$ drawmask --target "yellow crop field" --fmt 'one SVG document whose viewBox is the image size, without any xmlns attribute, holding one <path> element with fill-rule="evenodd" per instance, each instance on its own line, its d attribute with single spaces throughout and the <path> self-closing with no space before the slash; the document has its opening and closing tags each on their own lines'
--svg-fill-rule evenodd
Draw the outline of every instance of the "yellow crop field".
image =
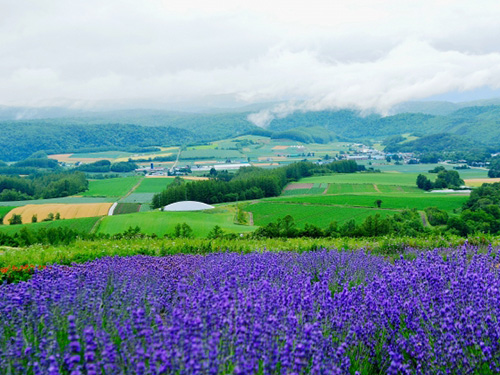
<svg viewBox="0 0 500 375">
<path fill-rule="evenodd" d="M 33 205 L 28 205 L 15 208 L 5 215 L 3 222 L 8 223 L 10 218 L 15 214 L 21 215 L 23 224 L 32 222 L 33 215 L 37 215 L 38 222 L 44 220 L 51 212 L 55 217 L 58 212 L 61 219 L 68 219 L 89 217 L 102 216 L 107 215 L 112 203 L 93 203 L 89 204 L 55 204 Z"/>
<path fill-rule="evenodd" d="M 500 178 L 485 178 L 481 179 L 465 179 L 464 181 L 466 186 L 477 187 L 481 186 L 484 183 L 491 183 L 500 182 Z"/>
</svg>

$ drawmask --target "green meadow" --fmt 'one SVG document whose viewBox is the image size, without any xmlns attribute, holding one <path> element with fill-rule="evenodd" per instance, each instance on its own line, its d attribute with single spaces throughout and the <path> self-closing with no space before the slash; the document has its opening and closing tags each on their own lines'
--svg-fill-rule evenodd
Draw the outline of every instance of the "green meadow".
<svg viewBox="0 0 500 375">
<path fill-rule="evenodd" d="M 273 222 L 287 215 L 291 215 L 298 227 L 304 227 L 305 224 L 313 224 L 320 227 L 325 228 L 334 220 L 341 224 L 352 219 L 359 223 L 363 221 L 367 216 L 377 214 L 384 216 L 395 214 L 396 211 L 372 208 L 349 207 L 316 205 L 271 201 L 263 201 L 257 203 L 246 205 L 245 210 L 253 214 L 254 224 L 260 226 Z"/>
<path fill-rule="evenodd" d="M 37 231 L 41 229 L 58 228 L 58 227 L 71 229 L 80 232 L 86 233 L 90 233 L 90 232 L 94 225 L 101 217 L 91 217 L 89 218 L 68 219 L 49 221 L 44 221 L 35 223 L 14 225 L 4 225 L 0 226 L 0 233 L 4 233 L 9 235 L 13 235 L 23 228 L 27 228 L 31 231 Z"/>
<path fill-rule="evenodd" d="M 422 210 L 428 207 L 437 207 L 443 210 L 450 211 L 461 208 L 463 204 L 469 197 L 465 195 L 450 195 L 440 194 L 424 193 L 420 195 L 408 195 L 360 194 L 310 196 L 282 197 L 266 200 L 270 202 L 292 203 L 306 205 L 323 205 L 350 206 L 354 208 L 358 206 L 371 207 L 376 207 L 375 201 L 379 199 L 382 200 L 381 208 L 396 209 L 413 209 Z"/>
<path fill-rule="evenodd" d="M 194 237 L 206 237 L 215 225 L 219 225 L 224 231 L 235 233 L 244 233 L 252 231 L 257 227 L 234 224 L 235 211 L 233 206 L 225 206 L 208 211 L 186 212 L 171 212 L 155 211 L 104 217 L 99 226 L 98 233 L 103 233 L 112 235 L 123 232 L 126 228 L 139 226 L 142 232 L 146 234 L 162 236 L 173 233 L 176 225 L 184 223 L 188 224 L 192 228 Z"/>
<path fill-rule="evenodd" d="M 138 187 L 133 193 L 157 193 L 165 190 L 167 186 L 171 184 L 175 180 L 172 178 L 144 178 L 141 183 Z"/>
<path fill-rule="evenodd" d="M 320 183 L 343 184 L 366 184 L 410 186 L 416 186 L 416 180 L 419 173 L 352 173 L 350 174 L 333 174 L 329 175 L 304 178 L 299 181 L 301 183 Z M 435 180 L 436 174 L 423 173 L 431 180 Z"/>
<path fill-rule="evenodd" d="M 98 180 L 89 180 L 89 189 L 80 195 L 87 197 L 120 197 L 126 194 L 140 181 L 142 177 L 138 176 L 130 176 L 132 177 L 114 178 Z"/>
</svg>

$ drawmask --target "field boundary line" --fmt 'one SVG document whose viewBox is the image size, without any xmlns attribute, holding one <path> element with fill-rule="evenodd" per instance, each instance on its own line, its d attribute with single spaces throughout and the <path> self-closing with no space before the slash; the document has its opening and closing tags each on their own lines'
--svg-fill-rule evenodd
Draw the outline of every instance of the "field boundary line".
<svg viewBox="0 0 500 375">
<path fill-rule="evenodd" d="M 142 177 L 137 184 L 133 186 L 127 194 L 119 198 L 119 200 L 123 199 L 129 196 L 130 195 L 137 189 L 144 179 L 144 177 Z"/>
<path fill-rule="evenodd" d="M 99 218 L 95 223 L 91 229 L 89 233 L 92 234 L 96 232 L 97 232 L 98 229 L 102 220 L 104 219 L 104 216 L 103 216 Z"/>
<path fill-rule="evenodd" d="M 377 185 L 378 184 L 373 184 L 374 189 L 379 193 L 382 193 L 379 189 Z"/>
</svg>

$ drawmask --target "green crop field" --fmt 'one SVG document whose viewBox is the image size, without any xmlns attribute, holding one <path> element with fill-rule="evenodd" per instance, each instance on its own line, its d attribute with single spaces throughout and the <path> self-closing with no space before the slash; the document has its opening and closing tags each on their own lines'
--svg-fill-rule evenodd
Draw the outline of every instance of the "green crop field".
<svg viewBox="0 0 500 375">
<path fill-rule="evenodd" d="M 346 221 L 353 219 L 358 223 L 363 221 L 368 216 L 378 213 L 382 216 L 393 215 L 396 211 L 371 208 L 363 208 L 335 206 L 305 205 L 303 204 L 281 203 L 269 201 L 262 201 L 257 203 L 246 205 L 245 210 L 253 213 L 254 224 L 261 226 L 277 220 L 287 215 L 291 215 L 294 219 L 298 227 L 303 227 L 306 223 L 316 225 L 325 229 L 332 221 L 336 221 L 340 224 Z"/>
<path fill-rule="evenodd" d="M 128 196 L 119 200 L 120 203 L 150 203 L 155 193 L 133 193 Z"/>
<path fill-rule="evenodd" d="M 334 183 L 336 184 L 329 184 L 327 194 L 339 194 L 360 193 L 377 193 L 374 184 L 340 184 Z"/>
<path fill-rule="evenodd" d="M 122 157 L 127 157 L 134 154 L 122 151 L 105 151 L 105 152 L 83 153 L 76 153 L 70 156 L 70 158 L 76 158 L 74 159 L 85 158 L 97 158 L 114 159 Z"/>
<path fill-rule="evenodd" d="M 82 196 L 95 197 L 120 197 L 126 194 L 140 181 L 142 177 L 138 176 L 131 176 L 133 177 L 116 178 L 97 180 L 89 180 L 89 190 L 83 193 L 82 192 Z"/>
<path fill-rule="evenodd" d="M 234 207 L 226 206 L 207 211 L 189 212 L 169 212 L 155 211 L 104 217 L 99 227 L 98 233 L 116 234 L 124 231 L 131 227 L 139 226 L 142 232 L 148 234 L 154 234 L 161 236 L 166 234 L 173 233 L 175 226 L 179 223 L 187 223 L 193 230 L 194 237 L 206 237 L 215 225 L 219 225 L 224 231 L 236 233 L 244 233 L 252 231 L 256 229 L 256 227 L 234 224 Z"/>
<path fill-rule="evenodd" d="M 452 211 L 461 207 L 468 197 L 464 195 L 434 195 L 431 193 L 423 193 L 419 195 L 404 195 L 396 196 L 375 194 L 371 195 L 365 194 L 361 195 L 326 195 L 320 196 L 282 197 L 270 199 L 268 201 L 284 202 L 311 205 L 338 205 L 356 207 L 354 206 L 376 207 L 375 200 L 382 199 L 382 208 L 397 209 L 415 208 L 421 211 L 427 207 L 434 206 L 447 211 Z"/>
<path fill-rule="evenodd" d="M 28 224 L 12 225 L 0 225 L 0 233 L 4 233 L 9 235 L 13 235 L 21 230 L 19 229 L 26 228 L 30 230 L 37 231 L 43 228 L 47 229 L 60 227 L 63 228 L 68 228 L 76 231 L 85 233 L 89 233 L 94 225 L 100 218 L 98 217 L 90 217 L 88 218 L 68 219 L 51 221 L 32 223 Z"/>
<path fill-rule="evenodd" d="M 140 208 L 140 204 L 136 203 L 118 203 L 112 215 L 116 215 L 134 213 L 139 212 Z"/>
<path fill-rule="evenodd" d="M 133 193 L 157 193 L 165 190 L 167 186 L 171 184 L 175 180 L 172 178 L 144 178 L 138 188 Z"/>
<path fill-rule="evenodd" d="M 313 183 L 350 184 L 367 184 L 388 185 L 411 186 L 416 186 L 416 180 L 419 173 L 351 173 L 347 174 L 334 174 L 322 176 L 309 177 L 301 179 L 299 183 Z M 426 173 L 425 175 L 434 182 L 437 174 L 430 174 Z"/>
<path fill-rule="evenodd" d="M 2 218 L 10 211 L 14 208 L 16 208 L 13 206 L 0 206 L 0 218 Z"/>
<path fill-rule="evenodd" d="M 209 159 L 213 158 L 216 159 L 237 158 L 241 158 L 244 156 L 240 152 L 236 150 L 206 149 L 196 149 L 194 150 L 190 150 L 182 151 L 180 158 L 181 160 L 190 159 Z"/>
<path fill-rule="evenodd" d="M 314 195 L 323 194 L 326 189 L 328 185 L 329 184 L 323 183 L 316 183 L 310 188 L 291 189 L 283 191 L 282 195 L 286 196 L 297 195 Z M 297 185 L 292 183 L 291 186 L 295 185 Z"/>
</svg>

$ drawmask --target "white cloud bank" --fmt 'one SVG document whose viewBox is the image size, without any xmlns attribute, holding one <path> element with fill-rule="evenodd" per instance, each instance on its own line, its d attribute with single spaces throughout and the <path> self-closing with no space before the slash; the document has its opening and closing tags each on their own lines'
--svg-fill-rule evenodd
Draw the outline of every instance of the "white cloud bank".
<svg viewBox="0 0 500 375">
<path fill-rule="evenodd" d="M 207 1 L 153 0 L 144 2 L 117 0 L 78 0 L 67 2 L 60 0 L 3 0 L 0 4 L 0 83 L 0 105 L 88 105 L 99 102 L 126 101 L 130 103 L 200 101 L 209 96 L 232 96 L 243 104 L 264 101 L 285 101 L 289 103 L 251 116 L 255 124 L 266 125 L 274 116 L 282 116 L 294 110 L 316 110 L 347 107 L 387 112 L 393 105 L 410 100 L 417 100 L 452 91 L 466 91 L 485 87 L 500 89 L 500 46 L 497 42 L 500 32 L 500 1 L 482 0 L 480 5 L 470 1 L 438 0 L 341 0 L 319 1 Z"/>
</svg>

